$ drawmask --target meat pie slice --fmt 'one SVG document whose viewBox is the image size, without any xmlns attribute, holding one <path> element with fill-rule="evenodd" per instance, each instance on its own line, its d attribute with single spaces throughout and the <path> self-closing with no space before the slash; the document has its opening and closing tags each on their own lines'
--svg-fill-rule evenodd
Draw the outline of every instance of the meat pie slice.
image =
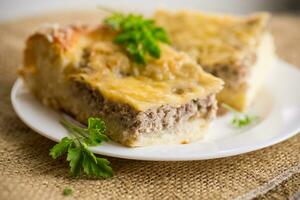
<svg viewBox="0 0 300 200">
<path fill-rule="evenodd" d="M 257 91 L 260 87 L 264 79 L 268 69 L 272 64 L 274 57 L 274 46 L 272 37 L 267 28 L 270 16 L 266 13 L 262 13 L 246 17 L 215 15 L 207 14 L 194 11 L 182 11 L 174 12 L 162 10 L 155 13 L 155 17 L 157 24 L 164 27 L 170 35 L 172 41 L 172 45 L 178 50 L 184 51 L 192 57 L 202 66 L 204 70 L 224 80 L 225 84 L 224 88 L 217 96 L 218 101 L 229 105 L 240 111 L 244 111 L 252 101 Z"/>
<path fill-rule="evenodd" d="M 128 146 L 142 146 L 158 144 L 169 144 L 188 143 L 201 139 L 209 123 L 215 115 L 217 107 L 215 94 L 221 90 L 223 84 L 222 80 L 204 72 L 200 66 L 185 53 L 179 52 L 164 44 L 160 44 L 161 55 L 159 59 L 149 59 L 148 65 L 139 65 L 132 61 L 120 47 L 113 42 L 115 32 L 108 27 L 102 26 L 92 28 L 71 26 L 63 28 L 48 28 L 33 35 L 28 39 L 25 54 L 24 66 L 21 70 L 21 74 L 26 84 L 32 92 L 42 103 L 55 109 L 63 111 L 71 115 L 84 124 L 90 116 L 103 118 L 107 126 L 107 133 L 112 140 Z"/>
</svg>

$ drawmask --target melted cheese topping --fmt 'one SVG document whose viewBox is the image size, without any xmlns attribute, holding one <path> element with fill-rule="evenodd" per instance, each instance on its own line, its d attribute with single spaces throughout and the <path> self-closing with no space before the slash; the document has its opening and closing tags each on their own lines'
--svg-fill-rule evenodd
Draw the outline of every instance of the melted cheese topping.
<svg viewBox="0 0 300 200">
<path fill-rule="evenodd" d="M 176 48 L 185 51 L 205 67 L 209 67 L 220 64 L 230 64 L 238 62 L 257 46 L 260 37 L 265 28 L 269 18 L 268 14 L 263 13 L 244 18 L 242 17 L 210 15 L 204 13 L 189 11 L 170 12 L 161 10 L 161 11 L 156 12 L 155 17 L 157 24 L 164 27 L 171 37 L 172 43 Z"/>
<path fill-rule="evenodd" d="M 220 81 L 215 78 L 213 78 L 209 75 L 205 75 L 197 81 L 193 80 L 176 79 L 165 81 L 158 81 L 147 77 L 141 76 L 133 77 L 117 78 L 113 75 L 106 76 L 105 78 L 97 74 L 93 75 L 82 74 L 81 76 L 85 82 L 94 88 L 98 89 L 102 95 L 108 99 L 130 105 L 138 110 L 143 111 L 153 107 L 157 107 L 164 104 L 169 104 L 174 106 L 189 102 L 191 100 L 206 96 L 210 94 L 213 94 L 220 90 Z"/>
<path fill-rule="evenodd" d="M 223 81 L 203 71 L 199 65 L 185 53 L 176 51 L 169 46 L 161 44 L 161 55 L 160 59 L 150 59 L 146 66 L 139 66 L 129 59 L 120 47 L 112 42 L 113 38 L 108 30 L 98 30 L 81 38 L 77 46 L 64 53 L 70 58 L 65 71 L 68 77 L 75 79 L 89 85 L 92 88 L 97 90 L 107 99 L 116 102 L 127 104 L 138 110 L 142 111 L 165 104 L 177 106 L 195 99 L 204 97 L 208 95 L 214 94 L 221 90 Z"/>
</svg>

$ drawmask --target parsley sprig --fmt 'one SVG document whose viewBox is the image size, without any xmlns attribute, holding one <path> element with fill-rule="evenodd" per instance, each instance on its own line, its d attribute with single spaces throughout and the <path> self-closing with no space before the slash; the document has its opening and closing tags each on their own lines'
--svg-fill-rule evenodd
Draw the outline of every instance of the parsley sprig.
<svg viewBox="0 0 300 200">
<path fill-rule="evenodd" d="M 50 150 L 50 156 L 55 159 L 67 153 L 67 161 L 69 161 L 70 169 L 71 173 L 76 176 L 83 172 L 89 176 L 98 177 L 103 177 L 105 178 L 113 176 L 112 168 L 109 166 L 110 162 L 106 159 L 97 157 L 88 149 L 89 146 L 93 146 L 100 145 L 104 141 L 108 141 L 108 137 L 104 134 L 106 129 L 105 124 L 102 120 L 98 118 L 94 118 L 90 117 L 88 120 L 88 128 L 83 128 L 65 119 L 61 120 L 61 124 L 71 133 L 71 137 L 65 137 L 57 144 Z"/>
<path fill-rule="evenodd" d="M 125 51 L 134 59 L 136 63 L 145 65 L 147 62 L 147 56 L 149 55 L 152 57 L 157 59 L 160 58 L 161 53 L 159 45 L 159 42 L 168 43 L 170 42 L 169 38 L 165 30 L 161 27 L 156 26 L 154 20 L 146 19 L 140 15 L 136 15 L 132 14 L 126 15 L 117 12 L 113 12 L 111 16 L 105 19 L 105 23 L 118 32 L 117 36 L 115 37 L 114 42 L 124 47 Z"/>
<path fill-rule="evenodd" d="M 242 128 L 247 126 L 258 120 L 259 118 L 258 116 L 252 115 L 246 113 L 242 113 L 236 110 L 227 104 L 222 103 L 224 104 L 221 105 L 229 111 L 232 112 L 234 116 L 233 117 L 231 121 L 231 125 L 236 128 Z"/>
</svg>

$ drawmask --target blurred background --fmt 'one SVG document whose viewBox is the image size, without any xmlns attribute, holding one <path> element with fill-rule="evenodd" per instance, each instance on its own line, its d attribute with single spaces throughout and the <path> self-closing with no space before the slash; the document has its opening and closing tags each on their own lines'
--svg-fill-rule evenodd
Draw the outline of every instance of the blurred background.
<svg viewBox="0 0 300 200">
<path fill-rule="evenodd" d="M 185 8 L 200 9 L 206 11 L 240 14 L 246 14 L 252 12 L 264 10 L 274 12 L 299 12 L 300 8 L 300 0 L 196 0 L 134 0 L 59 0 L 0 0 L 0 22 L 17 18 L 21 18 L 27 16 L 37 15 L 56 10 L 61 10 L 66 9 L 70 10 L 89 9 L 95 9 L 96 6 L 103 5 L 117 9 L 123 10 L 145 12 L 149 12 L 157 7 L 164 7 L 176 9 L 179 8 Z"/>
</svg>

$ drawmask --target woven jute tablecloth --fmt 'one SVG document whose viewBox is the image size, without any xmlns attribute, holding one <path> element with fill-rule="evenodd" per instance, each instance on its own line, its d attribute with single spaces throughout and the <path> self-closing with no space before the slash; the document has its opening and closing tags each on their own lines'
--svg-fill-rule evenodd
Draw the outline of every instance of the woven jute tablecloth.
<svg viewBox="0 0 300 200">
<path fill-rule="evenodd" d="M 69 176 L 67 163 L 65 159 L 53 160 L 48 156 L 49 150 L 55 143 L 37 134 L 22 123 L 13 110 L 10 101 L 10 92 L 13 84 L 17 77 L 16 70 L 22 63 L 22 53 L 25 38 L 43 23 L 57 22 L 65 24 L 79 20 L 83 22 L 100 22 L 101 14 L 94 12 L 75 12 L 58 13 L 0 24 L 0 200 L 30 199 L 28 200 L 52 199 L 179 199 L 249 199 L 253 198 L 274 199 L 300 198 L 300 134 L 284 142 L 264 149 L 238 156 L 211 160 L 184 162 L 153 162 L 108 158 L 112 163 L 115 174 L 113 178 L 102 180 L 83 178 L 73 178 Z M 274 16 L 271 26 L 275 38 L 279 56 L 291 63 L 300 66 L 300 16 L 282 14 Z M 74 189 L 73 195 L 68 197 L 63 196 L 62 191 L 66 186 Z"/>
</svg>

